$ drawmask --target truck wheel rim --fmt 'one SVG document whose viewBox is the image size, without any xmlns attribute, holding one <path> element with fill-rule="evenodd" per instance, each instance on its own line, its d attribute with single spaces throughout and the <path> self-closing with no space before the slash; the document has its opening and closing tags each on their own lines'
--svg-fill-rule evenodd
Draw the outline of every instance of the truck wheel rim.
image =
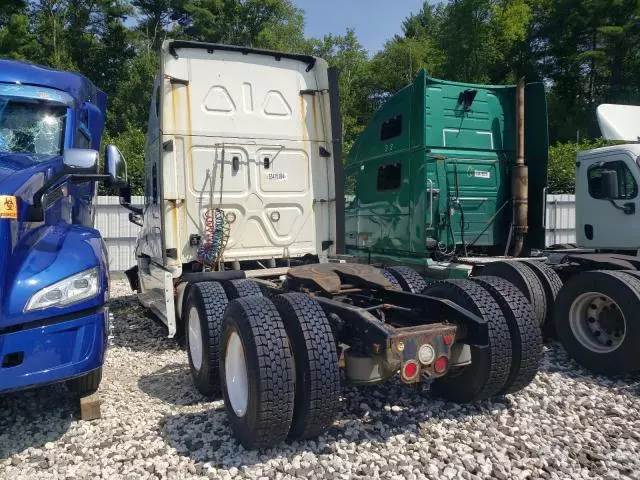
<svg viewBox="0 0 640 480">
<path fill-rule="evenodd" d="M 586 348 L 595 353 L 609 353 L 618 349 L 623 342 L 626 334 L 626 320 L 622 311 L 615 301 L 606 295 L 598 292 L 589 292 L 581 295 L 575 299 L 571 306 L 569 314 L 569 321 L 571 329 L 577 341 Z"/>
<path fill-rule="evenodd" d="M 248 401 L 248 382 L 246 365 L 244 351 L 241 340 L 238 334 L 234 331 L 231 335 L 228 342 L 225 359 L 225 378 L 228 396 L 231 406 L 238 417 L 243 417 L 246 412 Z"/>
<path fill-rule="evenodd" d="M 202 354 L 203 350 L 201 328 L 199 315 L 196 307 L 192 307 L 189 313 L 188 336 L 189 334 L 189 351 L 192 363 L 195 369 L 199 371 L 202 365 Z"/>
</svg>

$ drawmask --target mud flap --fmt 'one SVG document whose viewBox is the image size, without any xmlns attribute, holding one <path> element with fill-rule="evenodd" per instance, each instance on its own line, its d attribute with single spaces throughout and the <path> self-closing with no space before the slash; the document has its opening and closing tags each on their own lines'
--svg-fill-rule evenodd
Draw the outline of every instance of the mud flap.
<svg viewBox="0 0 640 480">
<path fill-rule="evenodd" d="M 130 286 L 133 291 L 138 292 L 139 290 L 138 265 L 135 266 L 129 269 L 124 272 L 127 277 Z"/>
</svg>

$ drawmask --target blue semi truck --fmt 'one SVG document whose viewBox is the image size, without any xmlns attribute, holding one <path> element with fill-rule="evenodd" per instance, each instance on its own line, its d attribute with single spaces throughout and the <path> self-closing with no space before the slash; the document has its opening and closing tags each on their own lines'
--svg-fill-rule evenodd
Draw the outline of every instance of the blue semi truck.
<svg viewBox="0 0 640 480">
<path fill-rule="evenodd" d="M 57 71 L 28 63 L 0 60 L 0 393 L 65 381 L 70 391 L 80 396 L 92 393 L 100 384 L 108 334 L 108 312 L 107 305 L 109 284 L 107 250 L 99 232 L 93 228 L 98 181 L 116 189 L 126 185 L 126 165 L 119 151 L 112 145 L 106 146 L 103 175 L 99 171 L 99 148 L 104 128 L 107 96 L 80 74 Z"/>
</svg>

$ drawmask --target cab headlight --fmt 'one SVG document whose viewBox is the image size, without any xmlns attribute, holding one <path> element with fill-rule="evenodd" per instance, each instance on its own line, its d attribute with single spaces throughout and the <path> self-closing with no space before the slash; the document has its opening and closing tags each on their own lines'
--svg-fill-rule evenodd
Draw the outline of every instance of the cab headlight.
<svg viewBox="0 0 640 480">
<path fill-rule="evenodd" d="M 99 292 L 100 272 L 99 267 L 94 267 L 60 281 L 54 284 L 44 288 L 33 295 L 29 300 L 24 310 L 25 312 L 29 311 L 38 310 L 54 306 L 61 307 L 76 303 L 83 300 L 96 296 Z"/>
</svg>

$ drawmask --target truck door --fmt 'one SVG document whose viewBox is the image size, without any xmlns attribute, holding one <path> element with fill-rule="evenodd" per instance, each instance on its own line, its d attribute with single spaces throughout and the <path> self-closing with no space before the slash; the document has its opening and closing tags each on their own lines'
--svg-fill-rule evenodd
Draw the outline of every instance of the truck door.
<svg viewBox="0 0 640 480">
<path fill-rule="evenodd" d="M 576 194 L 576 226 L 579 245 L 587 248 L 640 250 L 640 223 L 638 218 L 640 206 L 640 199 L 638 189 L 640 178 L 638 167 L 632 155 L 626 151 L 618 151 L 588 160 L 580 161 L 577 171 Z M 607 171 L 614 171 L 617 177 L 617 194 L 615 198 L 604 198 L 602 191 L 602 174 Z"/>
<path fill-rule="evenodd" d="M 170 305 L 166 302 L 165 289 L 171 277 L 163 267 L 161 224 L 162 189 L 160 188 L 161 176 L 159 158 L 159 144 L 160 140 L 159 119 L 159 78 L 155 82 L 151 102 L 145 151 L 145 198 L 143 227 L 139 233 L 136 246 L 136 252 L 141 290 L 139 297 L 141 303 L 152 310 L 166 322 L 169 316 Z"/>
</svg>

